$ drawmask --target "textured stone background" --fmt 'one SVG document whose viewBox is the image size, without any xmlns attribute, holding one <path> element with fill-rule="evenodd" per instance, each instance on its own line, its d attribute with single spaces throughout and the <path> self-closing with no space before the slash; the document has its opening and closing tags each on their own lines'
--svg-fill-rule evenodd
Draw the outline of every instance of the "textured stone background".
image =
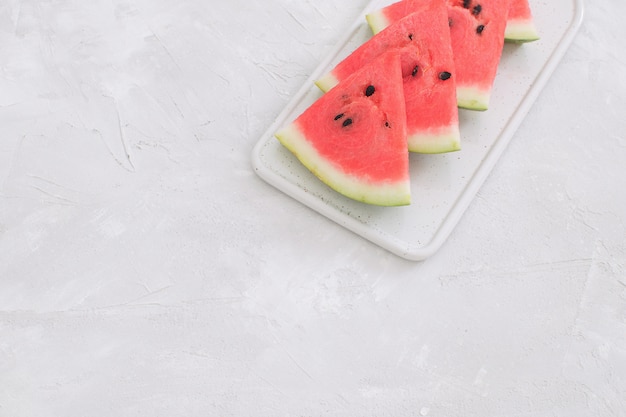
<svg viewBox="0 0 626 417">
<path fill-rule="evenodd" d="M 623 416 L 626 412 L 626 126 L 626 58 L 622 44 L 626 29 L 615 16 L 626 16 L 626 2 L 587 2 L 584 22 L 574 42 L 446 245 L 424 263 L 407 262 L 361 239 L 265 184 L 252 171 L 249 154 L 260 136 L 367 3 L 363 0 L 353 2 L 269 0 L 260 3 L 144 0 L 2 0 L 0 16 L 0 416 L 327 416 Z"/>
</svg>

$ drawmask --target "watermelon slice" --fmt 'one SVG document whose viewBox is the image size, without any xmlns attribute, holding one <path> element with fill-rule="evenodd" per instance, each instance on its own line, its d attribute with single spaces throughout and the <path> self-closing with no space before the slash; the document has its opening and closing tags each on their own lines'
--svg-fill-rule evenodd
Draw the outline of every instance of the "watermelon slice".
<svg viewBox="0 0 626 417">
<path fill-rule="evenodd" d="M 379 56 L 339 83 L 330 91 L 319 98 L 289 125 L 279 130 L 274 136 L 323 182 L 343 195 L 366 203 L 385 206 L 406 205 L 410 203 L 409 164 L 406 137 L 406 117 L 400 56 L 397 51 L 390 51 Z"/>
<path fill-rule="evenodd" d="M 460 150 L 460 138 L 454 69 L 446 9 L 442 2 L 428 7 L 417 8 L 410 14 L 369 39 L 344 59 L 331 71 L 315 82 L 323 91 L 327 91 L 378 55 L 390 49 L 395 49 L 400 52 L 404 82 L 404 93 L 407 115 L 407 142 L 409 151 L 424 153 L 438 153 Z"/>
<path fill-rule="evenodd" d="M 475 110 L 487 110 L 492 88 L 502 51 L 504 40 L 504 33 L 510 0 L 403 0 L 392 4 L 372 13 L 368 19 L 370 26 L 375 34 L 390 26 L 404 17 L 413 10 L 418 10 L 426 4 L 433 4 L 445 2 L 447 6 L 451 42 L 456 73 L 456 85 L 457 103 L 459 107 Z"/>
<path fill-rule="evenodd" d="M 534 41 L 540 39 L 534 23 L 530 5 L 528 0 L 511 0 L 507 20 L 505 31 L 505 41 L 521 43 Z"/>
</svg>

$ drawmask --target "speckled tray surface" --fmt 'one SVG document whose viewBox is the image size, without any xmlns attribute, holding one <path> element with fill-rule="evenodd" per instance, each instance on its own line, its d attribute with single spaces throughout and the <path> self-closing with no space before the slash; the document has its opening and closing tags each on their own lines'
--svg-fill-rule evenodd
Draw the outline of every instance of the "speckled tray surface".
<svg viewBox="0 0 626 417">
<path fill-rule="evenodd" d="M 364 18 L 368 12 L 389 4 L 390 0 L 373 0 L 333 51 L 318 67 L 254 147 L 252 159 L 255 170 L 260 177 L 280 190 L 332 220 L 370 241 L 406 259 L 422 260 L 433 254 L 446 240 L 504 150 L 570 44 L 582 20 L 583 9 L 582 0 L 530 1 L 541 40 L 527 44 L 505 44 L 489 107 L 486 112 L 460 111 L 460 126 L 462 138 L 462 151 L 438 155 L 410 154 L 412 203 L 403 207 L 380 207 L 363 204 L 344 197 L 322 183 L 273 137 L 274 131 L 293 120 L 321 94 L 314 81 L 331 69 L 340 60 L 372 35 Z"/>
</svg>

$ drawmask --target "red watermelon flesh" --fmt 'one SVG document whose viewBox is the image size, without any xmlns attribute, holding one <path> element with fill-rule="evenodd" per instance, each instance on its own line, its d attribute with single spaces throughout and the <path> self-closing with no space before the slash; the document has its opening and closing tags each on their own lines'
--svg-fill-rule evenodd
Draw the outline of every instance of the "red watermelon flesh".
<svg viewBox="0 0 626 417">
<path fill-rule="evenodd" d="M 504 41 L 504 33 L 510 0 L 403 0 L 385 7 L 373 13 L 368 21 L 374 33 L 378 33 L 406 16 L 406 13 L 421 8 L 426 4 L 432 5 L 444 2 L 447 6 L 449 28 L 455 68 L 456 72 L 456 85 L 457 103 L 459 107 L 475 110 L 487 110 L 492 88 L 501 54 Z"/>
<path fill-rule="evenodd" d="M 352 199 L 371 204 L 387 206 L 410 204 L 409 164 L 406 137 L 406 116 L 400 58 L 398 51 L 391 51 L 379 56 L 343 80 L 327 93 L 320 97 L 289 125 L 279 130 L 275 135 L 279 141 L 297 157 L 301 162 L 323 182 L 338 192 Z"/>
<path fill-rule="evenodd" d="M 371 38 L 345 58 L 332 70 L 315 83 L 325 92 L 378 55 L 391 49 L 397 49 L 401 56 L 407 119 L 407 137 L 408 149 L 413 152 L 428 153 L 439 153 L 460 150 L 460 139 L 454 68 L 446 9 L 443 3 L 429 7 L 419 8 Z"/>
<path fill-rule="evenodd" d="M 516 42 L 521 43 L 534 41 L 539 39 L 539 36 L 535 26 L 530 5 L 528 0 L 511 0 L 507 19 L 507 23 L 505 31 L 505 41 L 510 42 Z"/>
</svg>

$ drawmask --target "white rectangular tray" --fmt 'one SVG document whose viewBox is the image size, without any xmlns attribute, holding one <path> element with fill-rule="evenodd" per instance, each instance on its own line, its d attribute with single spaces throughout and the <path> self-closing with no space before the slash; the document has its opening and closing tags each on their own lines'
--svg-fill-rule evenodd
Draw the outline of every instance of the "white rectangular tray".
<svg viewBox="0 0 626 417">
<path fill-rule="evenodd" d="M 582 0 L 553 0 L 549 1 L 529 0 L 541 40 L 527 44 L 505 44 L 488 111 L 482 112 L 459 110 L 462 151 L 437 155 L 410 154 L 412 204 L 404 207 L 379 207 L 356 202 L 341 195 L 323 184 L 274 138 L 275 131 L 292 121 L 321 94 L 313 82 L 333 68 L 335 64 L 372 35 L 364 17 L 368 12 L 390 4 L 393 0 L 372 0 L 337 47 L 318 67 L 253 148 L 252 162 L 255 170 L 260 177 L 280 190 L 332 220 L 370 241 L 406 259 L 422 260 L 433 254 L 446 240 L 495 164 L 572 41 L 582 21 L 583 8 Z"/>
</svg>

